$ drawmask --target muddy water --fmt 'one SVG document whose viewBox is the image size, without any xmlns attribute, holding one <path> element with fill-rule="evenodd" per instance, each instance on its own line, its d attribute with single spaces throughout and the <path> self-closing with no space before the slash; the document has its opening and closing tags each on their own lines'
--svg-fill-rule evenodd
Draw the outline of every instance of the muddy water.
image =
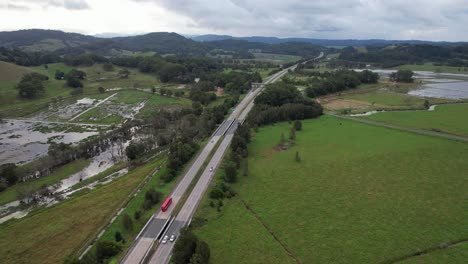
<svg viewBox="0 0 468 264">
<path fill-rule="evenodd" d="M 408 94 L 416 96 L 425 97 L 439 98 L 452 99 L 468 99 L 468 82 L 458 81 L 454 82 L 441 82 L 425 84 L 422 87 L 422 89 L 410 91 Z"/>
<path fill-rule="evenodd" d="M 66 143 L 64 144 L 76 143 L 91 136 L 99 134 L 96 132 L 84 132 L 80 133 L 76 132 L 46 132 L 34 131 L 34 128 L 38 123 L 25 121 L 16 120 L 0 124 L 0 164 L 12 163 L 21 164 L 29 162 L 47 153 L 50 143 Z M 44 125 L 42 126 L 52 128 L 57 125 L 50 124 Z"/>
<path fill-rule="evenodd" d="M 68 178 L 61 181 L 61 186 L 55 191 L 60 192 L 66 190 L 82 181 L 92 177 L 110 168 L 116 164 L 120 161 L 124 160 L 123 156 L 119 155 L 118 151 L 115 145 L 92 159 L 92 162 L 86 168 L 79 172 L 72 175 Z"/>
</svg>

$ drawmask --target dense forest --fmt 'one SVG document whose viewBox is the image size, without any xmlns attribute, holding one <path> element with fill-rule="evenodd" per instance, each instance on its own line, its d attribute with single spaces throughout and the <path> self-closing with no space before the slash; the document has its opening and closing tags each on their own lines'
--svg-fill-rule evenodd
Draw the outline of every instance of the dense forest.
<svg viewBox="0 0 468 264">
<path fill-rule="evenodd" d="M 428 62 L 432 62 L 441 65 L 460 67 L 464 67 L 468 66 L 468 45 L 452 46 L 417 45 L 400 45 L 396 46 L 376 47 L 367 47 L 365 52 L 359 50 L 353 47 L 348 47 L 342 50 L 339 59 L 343 61 L 347 61 L 376 64 L 376 66 L 389 67 L 393 67 L 405 64 L 420 64 Z"/>
</svg>

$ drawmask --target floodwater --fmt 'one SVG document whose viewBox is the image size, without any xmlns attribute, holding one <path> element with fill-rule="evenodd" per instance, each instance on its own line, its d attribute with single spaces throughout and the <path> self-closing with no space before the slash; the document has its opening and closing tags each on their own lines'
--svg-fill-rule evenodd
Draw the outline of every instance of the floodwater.
<svg viewBox="0 0 468 264">
<path fill-rule="evenodd" d="M 67 131 L 58 132 L 52 131 L 48 132 L 34 131 L 38 124 L 37 122 L 32 122 L 19 120 L 15 120 L 0 124 L 0 165 L 8 163 L 23 164 L 34 160 L 47 153 L 50 142 L 58 143 L 73 144 L 99 133 L 95 131 L 81 132 L 65 132 Z M 58 127 L 60 125 L 48 124 L 40 124 L 40 126 L 50 128 Z"/>
<path fill-rule="evenodd" d="M 60 187 L 56 191 L 58 192 L 65 191 L 75 185 L 82 181 L 92 177 L 110 168 L 119 162 L 125 159 L 120 150 L 118 150 L 116 146 L 113 146 L 93 158 L 91 163 L 85 168 L 81 171 L 72 175 L 68 178 L 61 181 Z"/>
<path fill-rule="evenodd" d="M 408 92 L 408 94 L 421 97 L 443 98 L 448 99 L 468 99 L 468 82 L 459 81 L 457 82 L 441 82 L 424 84 L 421 89 L 415 90 Z"/>
<path fill-rule="evenodd" d="M 414 78 L 422 81 L 425 83 L 419 89 L 410 91 L 407 93 L 414 96 L 434 98 L 451 99 L 457 100 L 464 99 L 468 99 L 468 82 L 466 79 L 468 78 L 468 74 L 439 73 L 432 72 L 426 71 L 414 71 Z M 372 71 L 381 74 L 387 75 L 397 71 L 395 70 L 387 70 L 377 69 Z M 361 69 L 356 71 L 362 71 Z"/>
</svg>

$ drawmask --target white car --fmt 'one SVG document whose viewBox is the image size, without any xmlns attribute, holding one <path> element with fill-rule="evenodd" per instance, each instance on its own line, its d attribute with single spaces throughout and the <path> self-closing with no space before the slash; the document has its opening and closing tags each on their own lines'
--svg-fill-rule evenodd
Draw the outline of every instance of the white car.
<svg viewBox="0 0 468 264">
<path fill-rule="evenodd" d="M 210 167 L 210 172 L 214 171 L 213 170 L 213 167 Z"/>
<path fill-rule="evenodd" d="M 172 234 L 169 241 L 172 242 L 174 242 L 176 237 L 175 234 Z"/>
<path fill-rule="evenodd" d="M 163 244 L 166 244 L 168 239 L 170 238 L 166 235 L 166 237 L 165 235 L 162 241 Z"/>
</svg>

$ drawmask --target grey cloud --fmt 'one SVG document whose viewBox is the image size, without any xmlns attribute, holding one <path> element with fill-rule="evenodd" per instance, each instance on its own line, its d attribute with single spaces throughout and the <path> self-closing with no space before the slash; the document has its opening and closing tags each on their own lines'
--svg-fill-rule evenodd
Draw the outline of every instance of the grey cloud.
<svg viewBox="0 0 468 264">
<path fill-rule="evenodd" d="M 71 10 L 82 10 L 89 9 L 90 7 L 86 0 L 4 0 L 5 3 L 0 4 L 0 9 L 21 10 L 30 10 L 40 8 L 57 7 L 66 9 Z"/>
<path fill-rule="evenodd" d="M 6 5 L 6 9 L 15 10 L 25 11 L 31 9 L 26 6 L 20 5 L 18 5 L 9 3 L 7 4 Z"/>
<path fill-rule="evenodd" d="M 51 6 L 62 7 L 69 10 L 81 10 L 88 9 L 90 8 L 88 4 L 85 0 L 53 0 L 49 2 Z"/>
<path fill-rule="evenodd" d="M 260 35 L 318 37 L 343 38 L 421 38 L 426 39 L 453 38 L 457 37 L 456 30 L 464 32 L 463 24 L 468 23 L 468 16 L 465 12 L 468 5 L 468 0 L 391 0 L 317 0 L 311 1 L 301 0 L 170 0 L 132 0 L 139 2 L 152 2 L 168 10 L 188 18 L 192 21 L 190 27 L 202 28 L 208 32 L 224 33 L 238 35 Z"/>
</svg>

